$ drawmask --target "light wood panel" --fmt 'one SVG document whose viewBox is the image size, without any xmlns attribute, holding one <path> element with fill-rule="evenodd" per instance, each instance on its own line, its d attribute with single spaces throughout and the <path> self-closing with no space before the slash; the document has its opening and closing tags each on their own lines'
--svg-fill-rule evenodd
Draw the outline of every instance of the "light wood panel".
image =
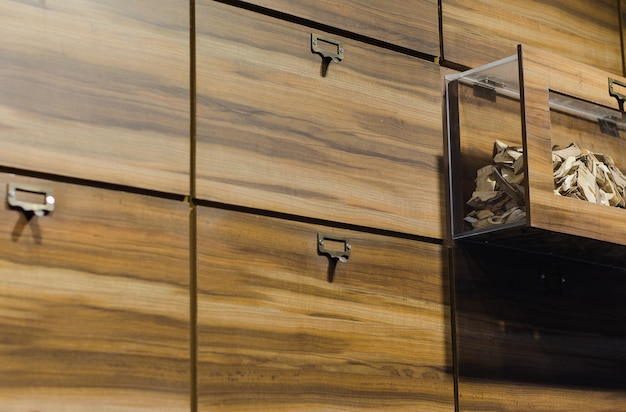
<svg viewBox="0 0 626 412">
<path fill-rule="evenodd" d="M 441 96 L 439 70 L 435 64 L 342 37 L 329 36 L 344 42 L 345 56 L 342 62 L 330 64 L 326 77 L 321 76 L 322 57 L 311 52 L 312 29 L 216 2 L 200 0 L 197 5 L 198 116 L 197 121 L 197 196 L 202 199 L 409 233 L 442 239 L 444 227 Z"/>
<path fill-rule="evenodd" d="M 555 127 L 551 127 L 553 119 L 548 102 L 550 90 L 608 107 L 617 109 L 617 102 L 608 93 L 608 77 L 614 77 L 624 83 L 625 79 L 607 72 L 534 48 L 524 46 L 521 50 L 525 97 L 524 109 L 526 113 L 526 143 L 528 175 L 529 216 L 531 226 L 551 231 L 595 239 L 622 245 L 626 245 L 626 227 L 620 223 L 626 220 L 626 210 L 555 195 L 551 151 L 554 144 L 564 145 L 568 136 L 557 138 L 556 132 L 562 128 L 555 120 Z M 614 158 L 617 166 L 624 170 L 623 157 L 626 150 L 624 136 L 615 137 L 597 132 L 596 138 L 584 137 L 579 121 L 573 126 L 580 131 L 572 133 L 571 138 L 584 148 L 587 142 L 593 142 L 593 147 L 588 148 L 600 153 L 607 154 Z"/>
<path fill-rule="evenodd" d="M 589 1 L 585 0 L 561 0 L 553 1 L 531 0 L 442 0 L 443 54 L 446 60 L 472 67 L 476 67 L 515 54 L 515 45 L 522 43 L 530 45 L 615 73 L 622 73 L 621 30 L 619 24 L 618 0 Z"/>
<path fill-rule="evenodd" d="M 4 202 L 0 214 L 0 410 L 21 411 L 39 410 L 72 412 L 95 411 L 188 411 L 190 407 L 188 205 L 183 202 L 12 175 L 2 174 L 0 178 L 0 198 Z M 54 191 L 56 209 L 48 216 L 28 218 L 22 211 L 10 209 L 7 204 L 7 182 L 25 183 Z M 19 191 L 18 199 L 28 193 Z"/>
<path fill-rule="evenodd" d="M 198 207 L 198 383 L 199 411 L 408 410 L 454 411 L 447 267 L 442 246 L 415 241 L 205 207 Z M 318 232 L 350 239 L 351 254 L 346 263 L 337 263 L 333 277 L 329 276 L 329 258 L 318 254 Z"/>
<path fill-rule="evenodd" d="M 0 161 L 3 165 L 187 195 L 189 187 L 189 2 L 175 0 L 155 1 L 147 0 L 34 0 L 0 2 L 0 24 L 2 35 L 0 47 L 0 134 L 3 144 Z"/>
<path fill-rule="evenodd" d="M 245 2 L 264 7 L 356 33 L 414 50 L 435 56 L 439 55 L 439 38 L 438 5 L 436 0 L 350 0 L 339 2 L 328 0 L 321 0 L 313 2 L 304 0 L 253 0 Z"/>
</svg>

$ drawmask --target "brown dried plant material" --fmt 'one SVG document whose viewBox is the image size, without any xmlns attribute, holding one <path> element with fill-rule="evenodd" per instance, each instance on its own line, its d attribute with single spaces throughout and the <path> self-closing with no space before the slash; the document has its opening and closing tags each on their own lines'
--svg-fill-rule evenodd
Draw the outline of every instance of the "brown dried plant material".
<svg viewBox="0 0 626 412">
<path fill-rule="evenodd" d="M 553 148 L 553 157 L 555 188 L 555 194 L 575 198 L 609 206 L 622 207 L 626 206 L 625 196 L 626 192 L 626 179 L 620 170 L 615 165 L 611 157 L 604 154 L 596 154 L 584 149 L 579 148 L 573 143 L 561 150 L 557 147 Z"/>
<path fill-rule="evenodd" d="M 497 139 L 494 143 L 493 156 L 493 165 L 488 165 L 478 170 L 475 182 L 476 188 L 467 204 L 473 210 L 463 219 L 475 229 L 485 228 L 495 225 L 517 221 L 525 218 L 524 203 L 524 181 L 523 152 L 521 147 L 511 146 Z"/>
<path fill-rule="evenodd" d="M 493 151 L 493 164 L 485 166 L 477 171 L 476 188 L 467 204 L 471 210 L 466 216 L 464 220 L 476 229 L 513 222 L 525 219 L 525 181 L 523 148 L 510 145 L 496 139 Z M 572 144 L 565 148 L 554 147 L 552 153 L 555 194 L 615 207 L 626 207 L 626 176 L 616 167 L 612 158 L 604 154 L 596 154 Z"/>
</svg>

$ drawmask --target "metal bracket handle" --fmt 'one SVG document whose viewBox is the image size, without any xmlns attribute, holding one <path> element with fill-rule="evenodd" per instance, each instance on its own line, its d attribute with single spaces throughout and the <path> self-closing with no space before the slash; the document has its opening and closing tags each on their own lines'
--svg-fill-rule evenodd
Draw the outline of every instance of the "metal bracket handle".
<svg viewBox="0 0 626 412">
<path fill-rule="evenodd" d="M 624 103 L 626 99 L 626 95 L 621 93 L 617 92 L 614 87 L 616 85 L 620 86 L 626 89 L 626 83 L 616 79 L 608 78 L 608 83 L 609 95 L 617 100 L 619 107 L 619 109 L 623 114 L 624 110 Z"/>
<path fill-rule="evenodd" d="M 343 43 L 339 41 L 312 33 L 311 36 L 311 47 L 313 52 L 320 54 L 324 59 L 328 58 L 337 63 L 343 59 L 344 54 L 344 50 Z M 330 44 L 336 46 L 336 52 L 323 50 L 320 45 L 324 43 Z"/>
<path fill-rule="evenodd" d="M 327 276 L 329 282 L 333 283 L 336 266 L 338 262 L 346 263 L 349 257 L 352 247 L 349 239 L 335 236 L 318 233 L 317 235 L 318 253 L 321 255 L 327 255 L 329 258 L 329 266 Z"/>
<path fill-rule="evenodd" d="M 331 62 L 339 63 L 343 59 L 344 53 L 344 47 L 342 42 L 331 38 L 318 35 L 319 34 L 311 33 L 311 48 L 312 52 L 322 55 L 322 77 L 325 77 L 330 63 Z M 326 50 L 321 47 L 324 44 L 333 46 L 333 50 Z"/>
<path fill-rule="evenodd" d="M 346 263 L 350 255 L 351 248 L 351 244 L 349 239 L 318 233 L 318 253 L 329 256 L 329 258 L 338 260 L 340 262 Z M 337 250 L 333 250 L 326 247 L 327 241 L 331 241 L 335 245 L 343 245 L 343 248 L 338 248 Z"/>
<path fill-rule="evenodd" d="M 7 191 L 7 201 L 10 207 L 15 209 L 19 209 L 26 213 L 31 213 L 39 217 L 49 214 L 54 210 L 55 199 L 52 190 L 42 189 L 27 185 L 9 183 Z M 18 199 L 18 193 L 27 192 L 25 193 L 44 195 L 44 203 L 37 203 Z"/>
</svg>

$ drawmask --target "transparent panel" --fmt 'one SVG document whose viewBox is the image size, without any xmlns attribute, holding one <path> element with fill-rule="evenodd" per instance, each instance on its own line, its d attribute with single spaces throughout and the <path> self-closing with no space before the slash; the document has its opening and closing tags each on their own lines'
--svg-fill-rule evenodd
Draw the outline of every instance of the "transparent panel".
<svg viewBox="0 0 626 412">
<path fill-rule="evenodd" d="M 524 170 L 524 154 L 522 148 L 521 111 L 518 62 L 517 55 L 497 62 L 447 78 L 449 153 L 453 237 L 456 237 L 525 224 L 526 209 L 525 204 L 526 192 Z"/>
<path fill-rule="evenodd" d="M 626 159 L 619 155 L 626 152 L 626 120 L 622 112 L 603 106 L 556 92 L 550 90 L 550 119 L 553 150 L 552 156 L 555 184 L 555 194 L 600 204 L 624 208 L 626 204 L 626 178 L 623 173 L 626 169 Z"/>
</svg>

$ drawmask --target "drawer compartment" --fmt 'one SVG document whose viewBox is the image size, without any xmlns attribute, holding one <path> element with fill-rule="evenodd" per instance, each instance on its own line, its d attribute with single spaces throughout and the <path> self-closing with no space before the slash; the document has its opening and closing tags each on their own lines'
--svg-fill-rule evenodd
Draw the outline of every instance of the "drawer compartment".
<svg viewBox="0 0 626 412">
<path fill-rule="evenodd" d="M 330 0 L 319 0 L 314 2 L 303 0 L 251 0 L 246 2 L 351 32 L 356 33 L 389 43 L 435 56 L 439 55 L 438 3 L 434 0 L 416 0 L 412 1 L 398 0 L 347 0 L 340 3 Z"/>
<path fill-rule="evenodd" d="M 625 261 L 626 229 L 620 224 L 626 217 L 626 164 L 624 160 L 624 144 L 626 125 L 620 106 L 624 100 L 615 101 L 626 84 L 626 79 L 562 57 L 524 45 L 518 47 L 518 54 L 479 68 L 448 76 L 449 130 L 449 165 L 452 238 L 457 239 L 476 239 L 502 242 L 511 246 L 578 258 L 623 268 Z"/>
<path fill-rule="evenodd" d="M 417 410 L 454 411 L 447 267 L 443 246 L 428 243 L 201 206 L 198 210 L 198 382 L 199 411 L 243 410 L 263 405 L 264 410 L 336 409 L 357 410 Z"/>
<path fill-rule="evenodd" d="M 591 2 L 586 0 L 563 0 L 553 1 L 531 0 L 486 0 L 471 2 L 471 8 L 465 0 L 442 0 L 443 42 L 443 53 L 446 60 L 470 67 L 477 67 L 510 55 L 510 50 L 520 43 L 540 48 L 580 62 L 614 73 L 623 73 L 622 61 L 621 36 L 618 0 L 600 0 Z"/>
<path fill-rule="evenodd" d="M 48 0 L 44 1 L 5 1 L 0 3 L 0 23 L 3 33 L 0 47 L 0 135 L 3 145 L 0 155 L 0 164 L 13 167 L 179 194 L 189 194 L 189 4 L 175 0 L 160 1 L 157 8 L 151 0 L 66 1 Z"/>
<path fill-rule="evenodd" d="M 197 6 L 197 54 L 198 67 L 196 189 L 198 198 L 206 200 L 440 238 L 444 230 L 442 162 L 443 150 L 439 67 L 432 63 L 327 33 L 317 33 L 306 27 L 212 1 L 200 1 Z M 343 49 L 343 61 L 330 63 L 323 77 L 323 57 L 312 51 L 313 34 L 319 35 L 326 51 Z"/>
<path fill-rule="evenodd" d="M 35 410 L 58 411 L 107 410 L 144 411 L 149 410 L 188 411 L 190 386 L 188 205 L 184 202 L 0 173 L 0 194 L 3 204 L 0 209 L 0 397 L 5 410 Z M 27 209 L 43 204 L 52 209 L 37 214 Z M 7 203 L 7 188 L 11 190 L 12 206 Z"/>
</svg>

